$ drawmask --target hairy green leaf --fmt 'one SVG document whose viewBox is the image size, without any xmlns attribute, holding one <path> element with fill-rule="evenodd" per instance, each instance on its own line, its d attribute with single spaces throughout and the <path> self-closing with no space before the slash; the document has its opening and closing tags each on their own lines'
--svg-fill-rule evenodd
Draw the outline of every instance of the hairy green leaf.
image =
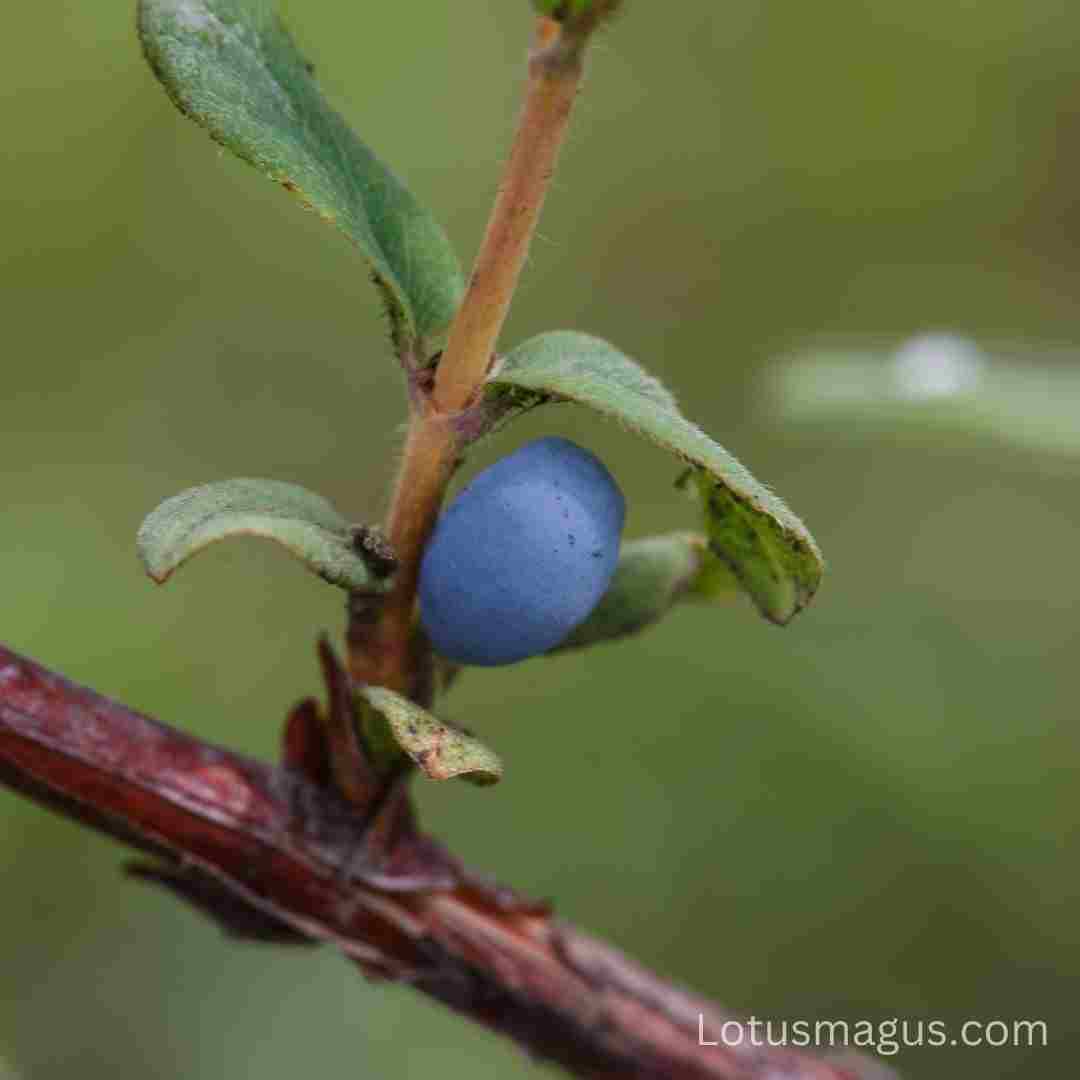
<svg viewBox="0 0 1080 1080">
<path fill-rule="evenodd" d="M 487 396 L 496 416 L 547 401 L 569 401 L 587 405 L 674 453 L 690 466 L 703 502 L 710 547 L 727 565 L 766 618 L 783 625 L 810 601 L 820 582 L 824 567 L 815 541 L 798 517 L 731 455 L 680 414 L 674 399 L 658 382 L 610 344 L 577 332 L 554 332 L 534 338 L 509 353 L 488 379 Z"/>
<path fill-rule="evenodd" d="M 268 0 L 138 0 L 138 30 L 151 67 L 180 111 L 204 127 L 215 140 L 299 197 L 302 202 L 347 235 L 369 260 L 390 312 L 398 347 L 433 352 L 452 318 L 464 289 L 458 262 L 441 227 L 383 162 L 361 141 L 322 96 L 310 66 L 298 50 Z"/>
<path fill-rule="evenodd" d="M 704 535 L 683 532 L 637 539 L 623 544 L 618 564 L 611 583 L 595 609 L 553 652 L 575 649 L 635 634 L 661 619 L 681 600 L 709 599 L 737 593 L 738 586 L 730 571 L 711 550 Z"/>
<path fill-rule="evenodd" d="M 163 584 L 180 565 L 212 543 L 235 536 L 256 536 L 277 542 L 327 582 L 352 590 L 384 592 L 392 563 L 383 547 L 374 552 L 366 541 L 367 531 L 353 529 L 326 499 L 299 486 L 274 480 L 238 478 L 191 488 L 165 501 L 144 520 L 137 534 L 137 550 L 149 576 Z"/>
<path fill-rule="evenodd" d="M 501 779 L 503 771 L 501 761 L 493 752 L 469 734 L 440 720 L 403 696 L 383 687 L 365 686 L 357 691 L 361 712 L 361 722 L 367 743 L 380 747 L 380 753 L 385 759 L 387 742 L 391 740 L 431 779 L 440 780 L 459 778 L 481 785 L 493 784 Z"/>
</svg>

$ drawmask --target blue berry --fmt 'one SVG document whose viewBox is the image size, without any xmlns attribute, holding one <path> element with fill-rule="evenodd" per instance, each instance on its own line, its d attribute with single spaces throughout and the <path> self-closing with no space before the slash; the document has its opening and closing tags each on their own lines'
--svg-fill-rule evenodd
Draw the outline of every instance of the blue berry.
<svg viewBox="0 0 1080 1080">
<path fill-rule="evenodd" d="M 625 512 L 625 500 L 610 472 L 594 454 L 561 437 L 534 440 L 479 473 L 441 515 L 421 563 L 419 587 L 421 621 L 437 652 L 457 663 L 486 666 L 509 664 L 544 652 L 559 644 L 591 612 L 607 588 L 616 567 Z"/>
</svg>

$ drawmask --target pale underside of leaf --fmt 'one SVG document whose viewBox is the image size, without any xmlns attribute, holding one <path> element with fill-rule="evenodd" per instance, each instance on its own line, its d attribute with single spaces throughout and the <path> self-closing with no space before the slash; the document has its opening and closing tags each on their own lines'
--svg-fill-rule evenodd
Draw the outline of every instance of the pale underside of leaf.
<svg viewBox="0 0 1080 1080">
<path fill-rule="evenodd" d="M 706 537 L 695 533 L 682 532 L 632 540 L 623 544 L 616 570 L 609 587 L 592 613 L 552 653 L 575 649 L 636 634 L 663 618 L 672 608 L 682 601 L 710 599 L 737 594 L 738 587 L 733 575 L 711 550 Z"/>
<path fill-rule="evenodd" d="M 278 481 L 240 478 L 195 487 L 166 500 L 145 519 L 137 534 L 137 550 L 149 576 L 159 583 L 164 583 L 179 566 L 211 544 L 236 536 L 254 536 L 274 541 L 329 583 L 352 590 L 377 592 L 387 589 L 387 581 L 374 572 L 355 547 L 351 527 L 326 499 L 301 487 Z"/>
<path fill-rule="evenodd" d="M 442 229 L 391 170 L 361 141 L 323 97 L 311 70 L 269 2 L 262 0 L 138 0 L 138 28 L 147 59 L 175 105 L 225 147 L 294 194 L 308 207 L 349 236 L 369 261 L 386 300 L 400 348 L 435 351 L 464 292 L 460 266 Z"/>
<path fill-rule="evenodd" d="M 497 755 L 468 733 L 441 721 L 421 707 L 391 690 L 375 686 L 366 686 L 357 691 L 361 708 L 369 709 L 369 714 L 361 720 L 369 731 L 372 720 L 376 718 L 385 725 L 386 733 L 428 778 L 438 780 L 460 778 L 481 785 L 493 784 L 502 778 L 503 768 Z"/>
<path fill-rule="evenodd" d="M 495 411 L 525 408 L 544 401 L 568 401 L 587 405 L 677 455 L 693 472 L 702 499 L 711 548 L 726 564 L 766 618 L 783 625 L 812 599 L 823 573 L 823 562 L 814 540 L 799 518 L 732 456 L 680 413 L 673 397 L 634 362 L 606 342 L 577 332 L 554 332 L 534 338 L 509 353 L 490 377 L 487 392 Z"/>
</svg>

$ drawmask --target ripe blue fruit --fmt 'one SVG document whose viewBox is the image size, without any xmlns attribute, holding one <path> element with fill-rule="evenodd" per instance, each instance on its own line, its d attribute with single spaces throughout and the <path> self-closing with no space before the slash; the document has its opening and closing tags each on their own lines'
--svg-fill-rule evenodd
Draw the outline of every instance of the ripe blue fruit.
<svg viewBox="0 0 1080 1080">
<path fill-rule="evenodd" d="M 591 612 L 607 588 L 616 567 L 626 501 L 611 474 L 596 456 L 564 438 L 550 437 L 532 441 L 479 473 L 441 515 L 421 563 L 419 587 L 421 621 L 437 652 L 458 663 L 485 666 L 509 664 L 544 652 L 559 644 Z"/>
</svg>

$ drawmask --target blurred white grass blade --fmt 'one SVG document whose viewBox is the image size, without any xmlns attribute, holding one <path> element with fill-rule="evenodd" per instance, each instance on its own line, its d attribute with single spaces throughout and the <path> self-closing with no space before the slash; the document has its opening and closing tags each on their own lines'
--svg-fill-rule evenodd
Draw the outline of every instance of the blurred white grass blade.
<svg viewBox="0 0 1080 1080">
<path fill-rule="evenodd" d="M 892 365 L 892 375 L 897 392 L 905 397 L 922 400 L 976 393 L 985 372 L 984 353 L 975 343 L 957 334 L 922 334 L 901 345 L 894 354 Z"/>
<path fill-rule="evenodd" d="M 1080 458 L 1080 351 L 1046 350 L 1018 347 L 989 350 L 958 334 L 936 333 L 919 335 L 890 350 L 881 347 L 816 349 L 782 360 L 769 371 L 769 406 L 783 422 L 829 428 L 829 433 L 854 437 L 922 436 L 938 445 L 951 440 L 986 439 L 1024 450 Z"/>
</svg>

